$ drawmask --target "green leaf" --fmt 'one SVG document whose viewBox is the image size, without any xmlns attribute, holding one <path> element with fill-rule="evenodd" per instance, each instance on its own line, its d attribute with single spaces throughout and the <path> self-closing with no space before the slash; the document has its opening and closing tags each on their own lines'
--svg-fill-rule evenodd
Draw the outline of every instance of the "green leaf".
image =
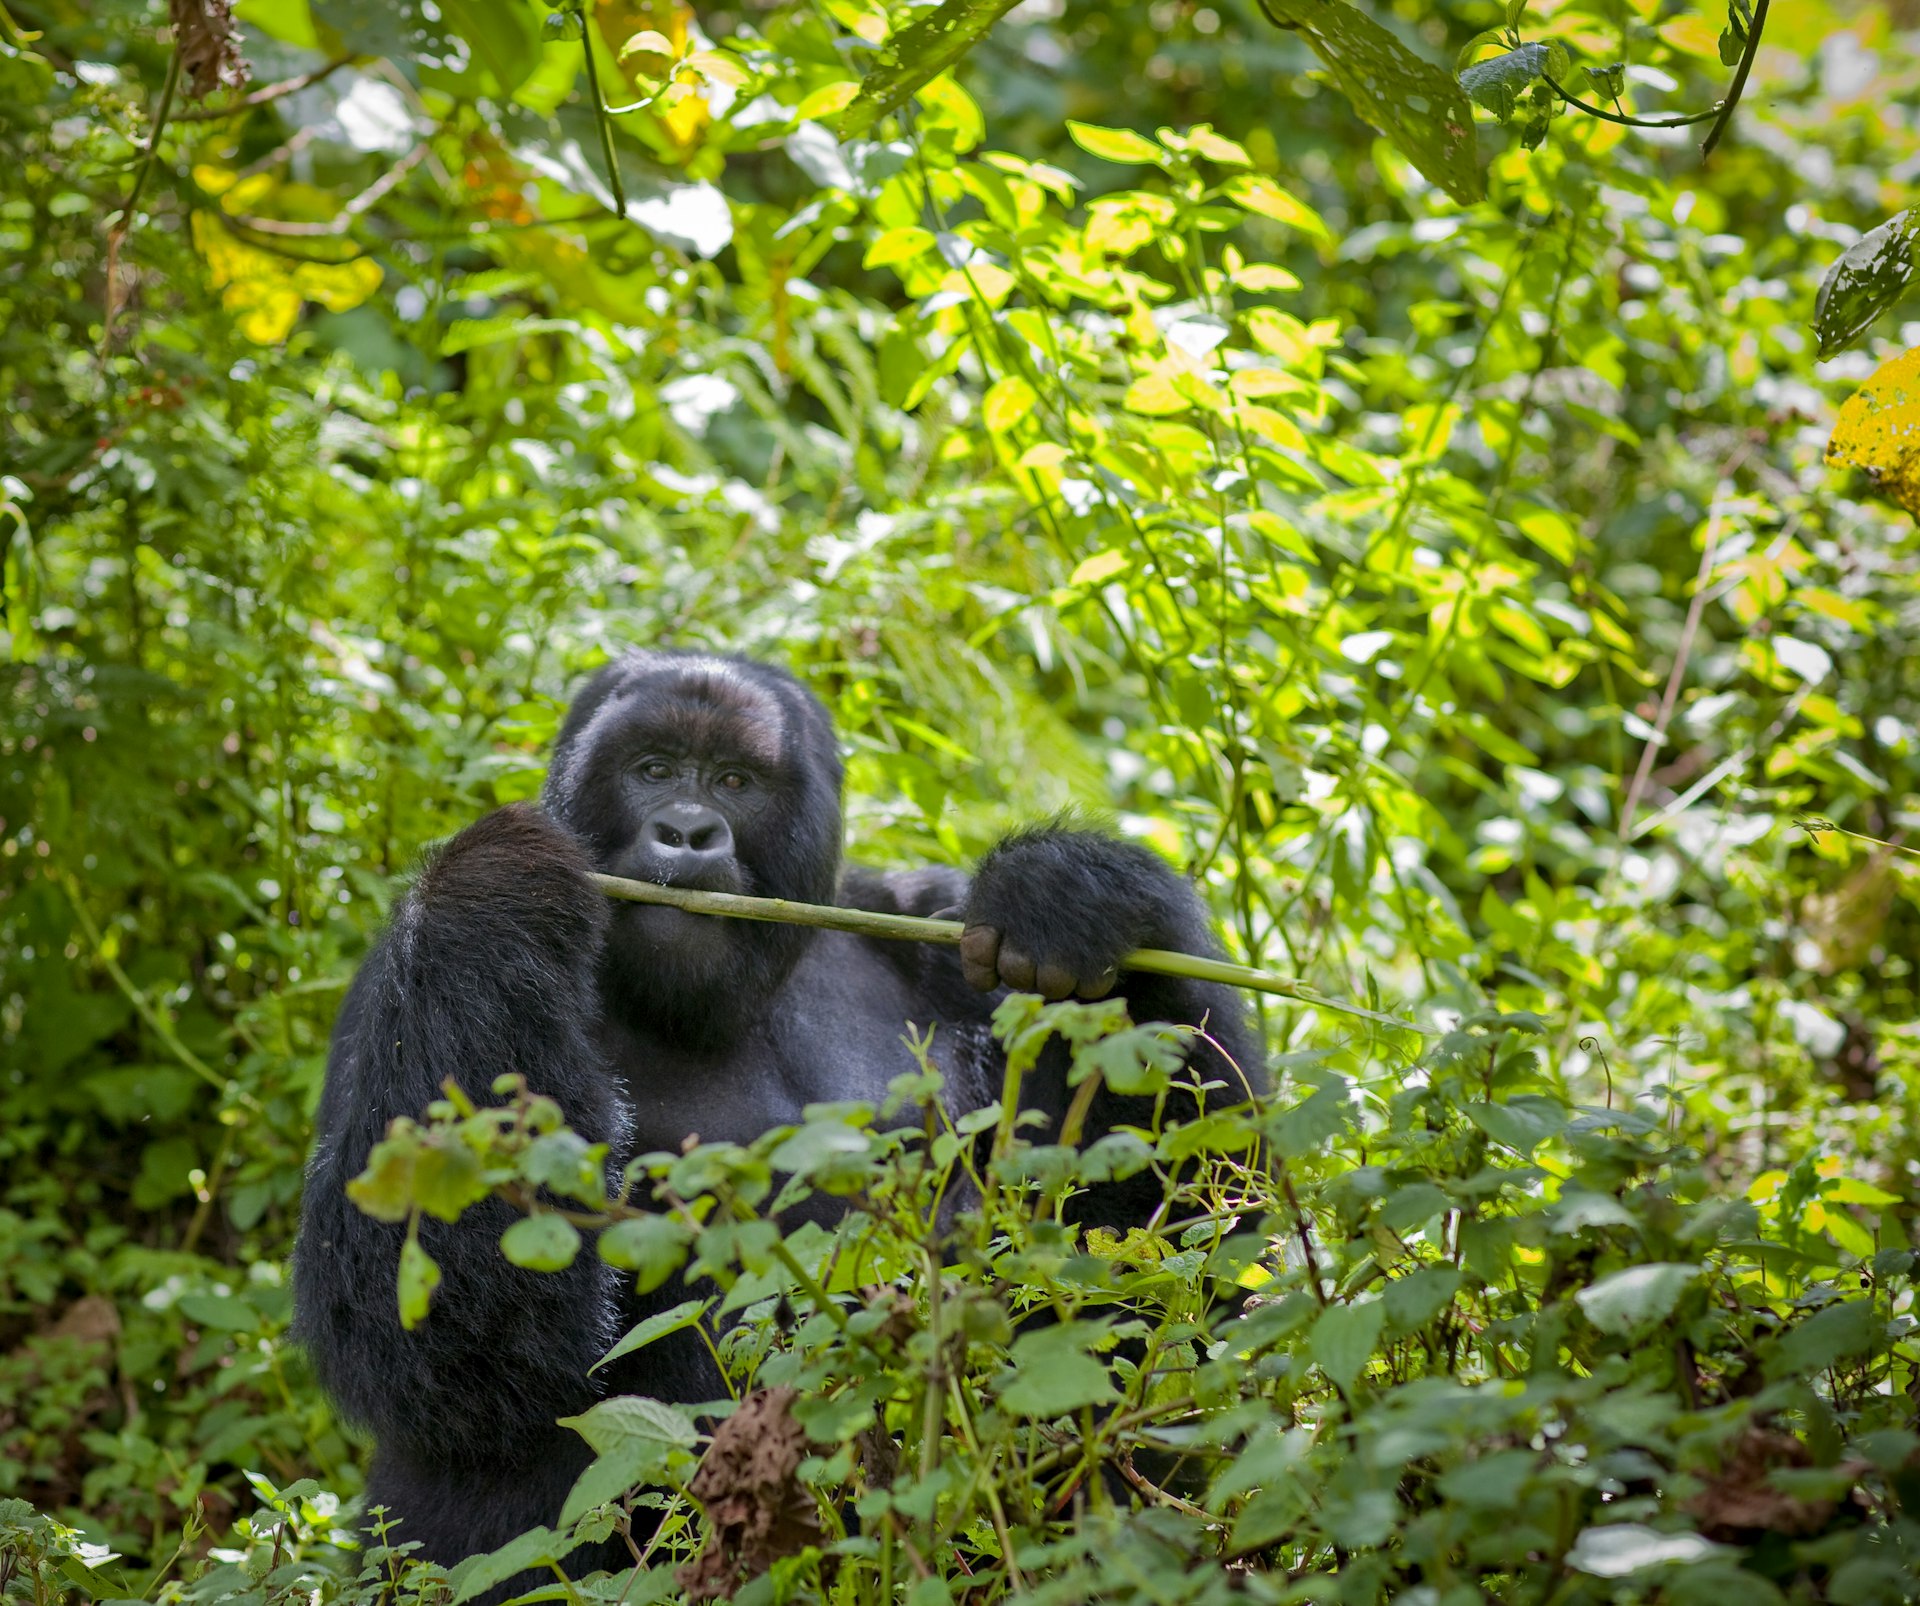
<svg viewBox="0 0 1920 1606">
<path fill-rule="evenodd" d="M 433 1294 L 441 1282 L 441 1273 L 438 1265 L 419 1243 L 416 1234 L 411 1230 L 402 1245 L 399 1259 L 397 1289 L 400 1317 L 403 1329 L 410 1331 L 427 1316 Z"/>
<path fill-rule="evenodd" d="M 1857 1300 L 1833 1304 L 1792 1327 L 1777 1342 L 1765 1369 L 1769 1378 L 1776 1379 L 1820 1373 L 1841 1361 L 1866 1353 L 1881 1339 L 1886 1325 L 1870 1302 Z"/>
<path fill-rule="evenodd" d="M 1519 1095 L 1501 1104 L 1477 1102 L 1465 1105 L 1462 1112 L 1493 1139 L 1525 1156 L 1530 1156 L 1541 1144 L 1563 1132 L 1570 1118 L 1570 1112 L 1556 1101 L 1536 1095 Z"/>
<path fill-rule="evenodd" d="M 714 1301 L 708 1299 L 686 1301 L 647 1317 L 628 1331 L 606 1354 L 589 1369 L 590 1373 L 661 1338 L 697 1325 Z"/>
<path fill-rule="evenodd" d="M 1691 1264 L 1658 1262 L 1635 1266 L 1616 1272 L 1577 1292 L 1574 1298 L 1589 1321 L 1604 1333 L 1624 1337 L 1670 1317 L 1683 1293 L 1699 1278 L 1701 1268 Z"/>
<path fill-rule="evenodd" d="M 1000 1390 L 1000 1404 L 1018 1416 L 1049 1419 L 1112 1400 L 1117 1396 L 1107 1366 L 1087 1352 L 1107 1337 L 1105 1326 L 1083 1321 L 1071 1321 L 1020 1336 L 1010 1350 L 1011 1374 Z"/>
<path fill-rule="evenodd" d="M 544 1272 L 558 1271 L 570 1265 L 577 1256 L 581 1241 L 578 1229 L 563 1217 L 552 1213 L 543 1213 L 521 1219 L 508 1228 L 500 1240 L 501 1250 L 508 1260 L 522 1268 Z"/>
<path fill-rule="evenodd" d="M 488 1190 L 477 1155 L 454 1134 L 436 1134 L 419 1149 L 413 1168 L 412 1197 L 423 1211 L 445 1221 L 454 1222 L 468 1206 L 487 1196 Z"/>
<path fill-rule="evenodd" d="M 860 82 L 858 94 L 842 116 L 837 130 L 846 139 L 866 133 L 880 118 L 900 108 L 917 91 L 958 62 L 1018 0 L 946 0 L 937 9 L 889 38 L 879 50 L 877 63 Z"/>
<path fill-rule="evenodd" d="M 1463 1274 L 1451 1267 L 1427 1267 L 1414 1270 L 1388 1283 L 1382 1297 L 1388 1328 L 1394 1336 L 1408 1335 L 1423 1329 L 1448 1306 L 1461 1287 Z"/>
<path fill-rule="evenodd" d="M 1328 1306 L 1315 1321 L 1308 1338 L 1309 1358 L 1342 1390 L 1350 1388 L 1363 1371 L 1384 1326 L 1388 1307 L 1378 1299 L 1366 1303 Z"/>
<path fill-rule="evenodd" d="M 1156 143 L 1133 131 L 1084 123 L 1069 119 L 1066 126 L 1073 141 L 1090 154 L 1107 161 L 1128 165 L 1159 164 L 1164 160 L 1164 153 Z"/>
<path fill-rule="evenodd" d="M 468 1559 L 456 1568 L 452 1579 L 454 1590 L 450 1606 L 457 1606 L 489 1591 L 519 1574 L 534 1569 L 547 1569 L 566 1557 L 580 1541 L 558 1535 L 542 1526 L 520 1535 L 493 1552 Z M 395 1542 L 402 1542 L 396 1533 Z"/>
<path fill-rule="evenodd" d="M 1467 68 L 1459 74 L 1460 85 L 1474 102 L 1492 112 L 1503 124 L 1512 118 L 1520 93 L 1549 73 L 1559 79 L 1566 69 L 1563 61 L 1555 58 L 1558 47 L 1547 43 L 1533 42 Z"/>
<path fill-rule="evenodd" d="M 422 1145 L 422 1134 L 411 1120 L 395 1120 L 387 1137 L 372 1147 L 363 1171 L 347 1183 L 345 1193 L 362 1212 L 377 1219 L 396 1223 L 407 1219 L 414 1207 L 413 1190 L 414 1167 Z"/>
<path fill-rule="evenodd" d="M 1382 131 L 1424 176 L 1461 204 L 1473 203 L 1485 195 L 1470 105 L 1458 82 L 1448 73 L 1408 51 L 1392 34 L 1344 0 L 1262 0 L 1267 16 L 1305 37 L 1359 115 Z"/>
<path fill-rule="evenodd" d="M 492 75 L 501 93 L 510 96 L 540 62 L 540 44 L 532 13 L 522 0 L 442 0 L 442 12 L 449 26 L 471 45 L 474 57 Z"/>
<path fill-rule="evenodd" d="M 177 1307 L 188 1320 L 200 1326 L 236 1332 L 254 1332 L 260 1328 L 261 1316 L 252 1306 L 237 1298 L 212 1294 L 195 1293 L 182 1295 L 177 1302 Z"/>
<path fill-rule="evenodd" d="M 657 1289 L 686 1263 L 693 1234 L 682 1222 L 663 1214 L 653 1214 L 622 1220 L 600 1234 L 597 1251 L 607 1264 L 635 1273 L 635 1290 L 642 1295 Z"/>
<path fill-rule="evenodd" d="M 1820 357 L 1828 356 L 1866 329 L 1880 314 L 1901 298 L 1919 267 L 1914 243 L 1920 236 L 1920 206 L 1900 212 L 1865 235 L 1838 258 L 1823 279 L 1817 297 L 1813 324 Z"/>
<path fill-rule="evenodd" d="M 662 1454 L 672 1447 L 689 1447 L 698 1442 L 699 1434 L 691 1419 L 679 1408 L 646 1396 L 630 1395 L 599 1401 L 583 1414 L 558 1419 L 559 1425 L 574 1429 L 598 1455 L 607 1455 L 636 1446 L 659 1446 Z"/>
</svg>

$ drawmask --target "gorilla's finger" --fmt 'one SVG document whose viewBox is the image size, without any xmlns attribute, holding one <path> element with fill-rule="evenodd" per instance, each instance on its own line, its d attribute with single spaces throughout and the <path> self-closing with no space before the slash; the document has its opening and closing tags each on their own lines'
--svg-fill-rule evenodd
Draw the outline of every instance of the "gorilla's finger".
<svg viewBox="0 0 1920 1606">
<path fill-rule="evenodd" d="M 1088 1001 L 1095 1001 L 1106 997 L 1116 985 L 1118 977 L 1117 967 L 1110 966 L 1096 976 L 1080 984 L 1077 989 L 1078 997 Z"/>
<path fill-rule="evenodd" d="M 1003 944 L 1000 948 L 998 963 L 999 974 L 1003 983 L 1014 990 L 1028 992 L 1035 991 L 1035 963 L 1031 957 L 1019 950 Z"/>
<path fill-rule="evenodd" d="M 969 985 L 977 991 L 990 991 L 999 985 L 998 963 L 1001 935 L 997 928 L 975 924 L 964 931 L 959 944 L 963 976 Z"/>
<path fill-rule="evenodd" d="M 1036 969 L 1035 982 L 1038 991 L 1049 1001 L 1057 1001 L 1067 998 L 1074 990 L 1075 978 L 1067 968 L 1057 963 L 1041 963 Z"/>
</svg>

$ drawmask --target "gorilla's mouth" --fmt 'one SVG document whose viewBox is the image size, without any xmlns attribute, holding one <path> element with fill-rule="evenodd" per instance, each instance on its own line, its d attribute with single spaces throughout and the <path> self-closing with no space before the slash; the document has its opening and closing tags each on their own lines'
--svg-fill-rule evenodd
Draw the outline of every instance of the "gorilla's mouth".
<svg viewBox="0 0 1920 1606">
<path fill-rule="evenodd" d="M 747 890 L 737 861 L 730 860 L 693 868 L 668 864 L 641 849 L 623 856 L 609 869 L 611 874 L 660 886 L 699 891 L 738 893 Z"/>
</svg>

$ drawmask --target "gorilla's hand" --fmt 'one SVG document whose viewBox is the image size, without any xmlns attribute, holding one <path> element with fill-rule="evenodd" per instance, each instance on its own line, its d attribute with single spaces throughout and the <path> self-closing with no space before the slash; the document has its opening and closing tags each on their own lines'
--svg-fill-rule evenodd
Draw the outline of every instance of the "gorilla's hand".
<svg viewBox="0 0 1920 1606">
<path fill-rule="evenodd" d="M 1051 999 L 1105 997 L 1117 984 L 1119 959 L 1138 947 L 1160 947 L 1210 953 L 1203 910 L 1189 885 L 1148 849 L 1087 832 L 1045 828 L 1008 837 L 991 850 L 979 865 L 963 910 L 962 969 L 968 984 L 983 992 L 1004 985 Z"/>
</svg>

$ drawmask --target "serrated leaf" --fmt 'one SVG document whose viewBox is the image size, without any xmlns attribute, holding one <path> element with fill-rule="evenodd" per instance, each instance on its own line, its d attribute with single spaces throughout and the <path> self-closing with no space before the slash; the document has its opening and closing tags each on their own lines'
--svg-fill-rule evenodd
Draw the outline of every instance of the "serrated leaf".
<svg viewBox="0 0 1920 1606">
<path fill-rule="evenodd" d="M 1699 1266 L 1682 1263 L 1648 1263 L 1614 1273 L 1575 1293 L 1575 1299 L 1588 1320 L 1602 1332 L 1624 1337 L 1671 1316 L 1681 1296 L 1700 1274 Z"/>
<path fill-rule="evenodd" d="M 1461 1287 L 1463 1274 L 1451 1267 L 1426 1267 L 1417 1269 L 1388 1283 L 1382 1295 L 1389 1330 L 1396 1336 L 1414 1333 L 1424 1328 L 1448 1306 Z"/>
<path fill-rule="evenodd" d="M 575 1430 L 600 1455 L 610 1454 L 635 1446 L 687 1447 L 698 1442 L 699 1432 L 684 1411 L 648 1396 L 628 1395 L 599 1401 L 583 1414 L 558 1419 L 559 1425 Z"/>
<path fill-rule="evenodd" d="M 1308 1338 L 1308 1356 L 1342 1391 L 1352 1386 L 1365 1367 L 1385 1323 L 1387 1308 L 1383 1301 L 1375 1300 L 1362 1304 L 1328 1306 L 1315 1321 Z"/>
<path fill-rule="evenodd" d="M 1920 208 L 1909 208 L 1879 225 L 1842 253 L 1825 275 L 1816 298 L 1814 325 L 1820 357 L 1828 356 L 1859 334 L 1902 295 L 1920 267 L 1915 243 L 1920 237 Z"/>
<path fill-rule="evenodd" d="M 597 1245 L 600 1258 L 610 1265 L 634 1273 L 636 1291 L 642 1294 L 654 1291 L 683 1266 L 688 1258 L 692 1234 L 683 1224 L 670 1216 L 651 1214 L 620 1221 L 601 1233 Z"/>
<path fill-rule="evenodd" d="M 685 1301 L 649 1316 L 633 1327 L 589 1369 L 590 1373 L 671 1334 L 697 1325 L 714 1301 L 710 1299 Z"/>
<path fill-rule="evenodd" d="M 1016 1415 L 1047 1420 L 1114 1399 L 1116 1394 L 1108 1368 L 1088 1351 L 1106 1338 L 1105 1328 L 1089 1322 L 1069 1322 L 1021 1335 L 1013 1344 L 1010 1356 L 1013 1372 L 998 1394 L 1002 1408 Z"/>
<path fill-rule="evenodd" d="M 549 1212 L 517 1220 L 502 1236 L 499 1245 L 508 1261 L 523 1268 L 543 1272 L 558 1271 L 570 1265 L 577 1255 L 580 1245 L 580 1231 L 563 1217 Z"/>
<path fill-rule="evenodd" d="M 1774 1379 L 1813 1374 L 1826 1370 L 1841 1361 L 1866 1353 L 1881 1337 L 1885 1324 L 1870 1302 L 1857 1300 L 1830 1305 L 1799 1323 L 1779 1338 L 1766 1367 L 1767 1376 Z"/>
<path fill-rule="evenodd" d="M 1457 81 L 1441 68 L 1411 53 L 1386 29 L 1343 0 L 1264 0 L 1264 9 L 1278 24 L 1301 33 L 1327 66 L 1335 82 L 1360 116 L 1383 132 L 1425 177 L 1463 205 L 1480 200 L 1484 194 L 1470 103 Z"/>
<path fill-rule="evenodd" d="M 477 1155 L 453 1134 L 439 1134 L 421 1147 L 415 1160 L 412 1184 L 412 1198 L 425 1212 L 447 1222 L 455 1222 L 468 1206 L 487 1196 L 488 1190 Z"/>
</svg>

